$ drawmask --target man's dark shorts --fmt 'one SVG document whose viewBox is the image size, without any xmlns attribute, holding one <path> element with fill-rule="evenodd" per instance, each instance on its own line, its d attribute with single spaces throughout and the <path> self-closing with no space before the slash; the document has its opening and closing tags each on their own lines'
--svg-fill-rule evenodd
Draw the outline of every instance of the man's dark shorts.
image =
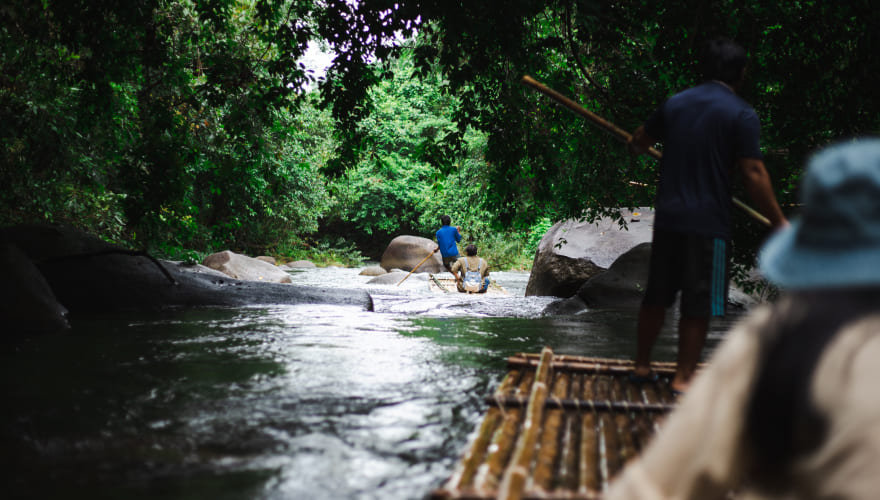
<svg viewBox="0 0 880 500">
<path fill-rule="evenodd" d="M 694 235 L 654 230 L 649 278 L 643 304 L 670 307 L 674 302 L 677 291 L 681 291 L 681 315 L 689 317 L 724 316 L 728 295 L 729 273 L 728 244 L 724 240 Z"/>
<path fill-rule="evenodd" d="M 461 257 L 458 255 L 454 256 L 446 256 L 442 257 L 444 267 L 449 271 L 451 272 L 451 269 L 452 265 Z"/>
</svg>

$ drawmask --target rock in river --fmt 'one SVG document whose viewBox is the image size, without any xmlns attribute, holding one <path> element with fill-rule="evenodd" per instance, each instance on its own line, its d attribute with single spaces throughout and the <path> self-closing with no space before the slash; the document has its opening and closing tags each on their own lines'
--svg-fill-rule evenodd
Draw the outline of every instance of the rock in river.
<svg viewBox="0 0 880 500">
<path fill-rule="evenodd" d="M 372 311 L 372 299 L 366 291 L 358 290 L 297 286 L 289 284 L 247 281 L 221 276 L 208 272 L 193 272 L 180 264 L 155 259 L 143 253 L 116 247 L 88 234 L 69 229 L 46 226 L 18 226 L 0 229 L 0 243 L 9 243 L 17 246 L 34 262 L 59 302 L 73 314 L 80 312 L 101 312 L 152 309 L 168 306 L 239 306 L 244 305 L 321 303 L 357 306 Z"/>
</svg>

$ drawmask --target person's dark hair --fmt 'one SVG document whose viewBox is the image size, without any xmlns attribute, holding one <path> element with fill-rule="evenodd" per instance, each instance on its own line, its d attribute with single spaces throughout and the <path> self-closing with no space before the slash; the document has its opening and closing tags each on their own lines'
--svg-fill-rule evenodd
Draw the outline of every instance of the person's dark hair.
<svg viewBox="0 0 880 500">
<path fill-rule="evenodd" d="M 467 256 L 476 256 L 477 254 L 477 248 L 475 245 L 471 244 L 466 247 L 465 251 Z"/>
<path fill-rule="evenodd" d="M 450 216 L 446 215 L 441 215 L 440 218 L 441 224 L 444 225 L 449 225 L 451 224 L 451 220 Z"/>
<path fill-rule="evenodd" d="M 745 50 L 738 43 L 726 38 L 715 38 L 706 43 L 701 58 L 702 73 L 705 80 L 718 80 L 731 85 L 736 84 L 740 79 L 748 60 Z"/>
</svg>

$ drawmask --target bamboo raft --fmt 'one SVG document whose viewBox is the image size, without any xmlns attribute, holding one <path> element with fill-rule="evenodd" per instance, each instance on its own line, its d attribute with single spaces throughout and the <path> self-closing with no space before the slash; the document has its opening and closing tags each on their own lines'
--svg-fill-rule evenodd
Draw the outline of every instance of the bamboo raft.
<svg viewBox="0 0 880 500">
<path fill-rule="evenodd" d="M 519 354 L 508 359 L 509 371 L 495 393 L 486 398 L 489 407 L 475 437 L 457 469 L 441 488 L 429 495 L 433 500 L 462 499 L 600 499 L 612 478 L 645 447 L 665 415 L 674 408 L 675 398 L 668 386 L 675 369 L 675 363 L 652 363 L 652 368 L 659 376 L 659 381 L 637 385 L 629 381 L 628 376 L 633 367 L 633 361 L 560 355 L 555 356 L 550 348 L 544 348 L 541 354 Z"/>
<path fill-rule="evenodd" d="M 454 277 L 443 277 L 430 273 L 428 281 L 430 290 L 436 293 L 459 293 L 456 284 Z M 490 280 L 490 284 L 485 294 L 477 294 L 480 295 L 511 295 L 508 291 L 493 280 Z M 462 294 L 465 295 L 474 295 L 472 294 Z"/>
</svg>

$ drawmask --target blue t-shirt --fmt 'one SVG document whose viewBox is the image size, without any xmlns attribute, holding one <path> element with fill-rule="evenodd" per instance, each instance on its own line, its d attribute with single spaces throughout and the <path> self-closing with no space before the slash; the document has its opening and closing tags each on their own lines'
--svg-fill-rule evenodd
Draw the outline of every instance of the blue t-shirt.
<svg viewBox="0 0 880 500">
<path fill-rule="evenodd" d="M 440 229 L 436 231 L 436 236 L 442 257 L 454 257 L 459 255 L 458 249 L 456 243 L 461 240 L 461 236 L 456 227 L 449 225 L 443 225 Z"/>
<path fill-rule="evenodd" d="M 763 159 L 759 145 L 760 123 L 754 109 L 721 82 L 708 81 L 700 85 L 674 95 L 652 114 L 645 125 L 645 133 L 663 143 L 663 155 L 660 165 L 660 177 L 656 201 L 655 228 L 665 230 L 729 240 L 731 221 L 731 176 L 737 158 Z"/>
</svg>

